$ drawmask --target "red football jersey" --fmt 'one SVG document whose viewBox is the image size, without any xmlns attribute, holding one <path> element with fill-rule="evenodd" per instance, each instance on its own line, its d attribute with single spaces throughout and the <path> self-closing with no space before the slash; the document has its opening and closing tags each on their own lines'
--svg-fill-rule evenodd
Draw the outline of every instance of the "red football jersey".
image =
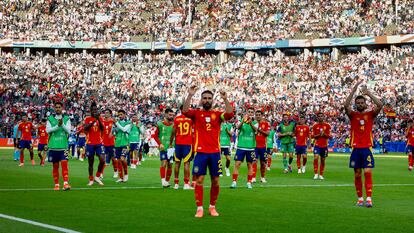
<svg viewBox="0 0 414 233">
<path fill-rule="evenodd" d="M 107 120 L 109 121 L 103 120 L 102 122 L 104 127 L 103 136 L 103 145 L 106 146 L 114 146 L 115 142 L 115 138 L 112 134 L 113 120 L 111 119 Z"/>
<path fill-rule="evenodd" d="M 183 115 L 178 115 L 180 116 L 175 117 L 174 121 L 175 139 L 175 144 L 178 145 L 192 145 L 193 139 L 192 130 L 193 132 L 193 121 L 189 118 Z"/>
<path fill-rule="evenodd" d="M 34 127 L 32 123 L 31 122 L 27 122 L 23 123 L 23 122 L 19 124 L 18 129 L 22 133 L 21 136 L 21 140 L 32 140 L 32 130 Z"/>
<path fill-rule="evenodd" d="M 264 135 L 258 132 L 256 135 L 256 148 L 266 148 L 266 142 L 267 136 Z M 262 131 L 270 131 L 270 123 L 266 121 L 261 121 L 258 126 Z"/>
<path fill-rule="evenodd" d="M 88 124 L 93 122 L 95 123 L 91 126 L 87 132 L 86 130 L 87 138 L 86 144 L 91 145 L 95 145 L 102 144 L 102 132 L 99 126 L 99 122 L 93 117 L 90 116 L 86 118 L 85 117 L 84 124 Z M 104 119 L 100 118 L 101 122 L 103 122 L 103 120 Z"/>
<path fill-rule="evenodd" d="M 350 143 L 352 148 L 368 148 L 372 147 L 373 143 L 373 138 L 372 131 L 374 120 L 374 115 L 373 111 L 365 112 L 361 113 L 354 111 L 350 113 L 351 129 L 351 135 L 350 137 L 351 141 Z"/>
<path fill-rule="evenodd" d="M 46 126 L 42 125 L 38 127 L 38 131 L 37 134 L 39 138 L 39 144 L 47 144 L 48 142 L 48 135 L 46 131 Z"/>
<path fill-rule="evenodd" d="M 307 141 L 310 136 L 310 127 L 306 125 L 297 125 L 295 128 L 296 145 L 299 146 L 307 146 Z"/>
<path fill-rule="evenodd" d="M 220 153 L 219 140 L 221 125 L 220 125 L 222 121 L 221 116 L 223 116 L 225 120 L 229 120 L 233 117 L 233 113 L 228 114 L 218 111 L 211 110 L 207 111 L 203 110 L 195 110 L 191 109 L 187 113 L 183 114 L 192 119 L 194 123 L 195 133 L 195 148 L 196 152 L 205 153 Z"/>
<path fill-rule="evenodd" d="M 312 138 L 313 136 L 315 139 L 315 146 L 322 147 L 320 148 L 325 148 L 328 146 L 328 142 L 330 135 L 331 126 L 327 123 L 323 122 L 324 123 L 315 123 L 312 128 Z M 320 135 L 323 131 L 324 135 L 325 136 L 316 138 L 314 137 L 319 135 Z"/>
<path fill-rule="evenodd" d="M 414 127 L 412 127 L 408 129 L 407 134 L 407 145 L 414 146 Z"/>
</svg>

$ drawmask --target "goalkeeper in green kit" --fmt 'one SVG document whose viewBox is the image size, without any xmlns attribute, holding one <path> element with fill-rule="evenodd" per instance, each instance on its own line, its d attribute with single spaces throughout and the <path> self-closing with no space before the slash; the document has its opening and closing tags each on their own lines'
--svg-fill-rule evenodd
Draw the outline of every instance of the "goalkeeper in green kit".
<svg viewBox="0 0 414 233">
<path fill-rule="evenodd" d="M 283 119 L 282 121 L 278 127 L 278 138 L 280 139 L 281 145 L 280 151 L 283 155 L 283 161 L 284 173 L 292 172 L 292 168 L 291 164 L 293 160 L 294 146 L 294 137 L 293 137 L 295 129 L 295 125 L 294 121 L 289 121 L 289 117 L 287 113 L 283 114 Z M 287 154 L 289 154 L 289 164 L 288 166 L 287 158 Z"/>
</svg>

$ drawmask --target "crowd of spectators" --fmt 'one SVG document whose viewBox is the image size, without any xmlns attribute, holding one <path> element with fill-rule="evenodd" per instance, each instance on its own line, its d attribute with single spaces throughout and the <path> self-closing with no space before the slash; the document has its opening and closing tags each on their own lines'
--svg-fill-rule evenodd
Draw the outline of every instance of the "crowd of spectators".
<svg viewBox="0 0 414 233">
<path fill-rule="evenodd" d="M 2 0 L 0 4 L 0 38 L 7 38 L 31 40 L 49 40 L 118 41 L 164 41 L 171 40 L 194 41 L 225 40 L 239 41 L 244 40 L 270 40 L 300 38 L 322 38 L 408 34 L 414 33 L 414 1 L 404 0 L 299 0 L 285 0 L 281 1 L 267 0 L 236 0 L 232 1 L 194 0 L 151 1 L 147 0 L 24 0 Z"/>
<path fill-rule="evenodd" d="M 313 124 L 315 112 L 323 111 L 333 127 L 333 135 L 339 145 L 343 145 L 349 133 L 349 122 L 343 111 L 343 103 L 356 79 L 363 79 L 368 86 L 387 106 L 387 110 L 380 114 L 375 129 L 375 136 L 387 138 L 392 141 L 403 141 L 406 120 L 412 116 L 414 108 L 414 54 L 413 47 L 408 46 L 393 50 L 385 49 L 343 54 L 339 60 L 333 61 L 329 54 L 312 53 L 306 59 L 303 53 L 298 56 L 289 56 L 272 52 L 265 55 L 250 52 L 240 57 L 229 55 L 226 60 L 220 62 L 219 55 L 205 53 L 179 54 L 164 53 L 124 54 L 116 54 L 113 58 L 109 54 L 73 53 L 62 53 L 56 56 L 40 52 L 28 55 L 24 53 L 3 53 L 0 57 L 0 123 L 2 136 L 9 136 L 12 126 L 22 112 L 29 113 L 29 117 L 34 121 L 51 114 L 53 102 L 57 100 L 64 102 L 66 111 L 75 125 L 83 119 L 92 101 L 96 101 L 101 108 L 125 109 L 129 115 L 136 114 L 145 122 L 155 122 L 167 106 L 177 109 L 185 96 L 188 86 L 195 85 L 199 87 L 199 93 L 206 88 L 217 91 L 223 89 L 227 91 L 231 102 L 239 115 L 249 106 L 263 109 L 268 119 L 273 123 L 280 121 L 282 114 L 287 112 L 293 115 L 306 114 L 309 124 Z M 387 112 L 396 111 L 396 118 L 389 118 Z M 198 104 L 196 96 L 193 103 L 194 107 Z M 221 101 L 218 96 L 216 101 L 219 106 Z"/>
</svg>

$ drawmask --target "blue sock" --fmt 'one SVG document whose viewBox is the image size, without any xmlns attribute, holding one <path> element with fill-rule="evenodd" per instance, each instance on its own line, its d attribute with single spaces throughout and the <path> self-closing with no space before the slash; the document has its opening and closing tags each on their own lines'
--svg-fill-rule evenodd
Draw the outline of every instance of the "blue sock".
<svg viewBox="0 0 414 233">
<path fill-rule="evenodd" d="M 15 160 L 19 160 L 20 158 L 20 151 L 14 151 L 14 158 Z"/>
</svg>

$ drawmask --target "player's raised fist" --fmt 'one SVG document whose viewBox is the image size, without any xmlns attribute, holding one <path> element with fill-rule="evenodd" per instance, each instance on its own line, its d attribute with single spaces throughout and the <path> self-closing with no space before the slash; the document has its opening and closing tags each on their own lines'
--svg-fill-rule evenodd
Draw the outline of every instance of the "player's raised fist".
<svg viewBox="0 0 414 233">
<path fill-rule="evenodd" d="M 227 93 L 223 90 L 221 90 L 220 93 L 221 98 L 224 100 L 228 99 L 227 98 Z"/>
<path fill-rule="evenodd" d="M 192 96 L 196 93 L 197 89 L 197 87 L 195 86 L 191 86 L 188 91 L 188 94 Z"/>
</svg>

